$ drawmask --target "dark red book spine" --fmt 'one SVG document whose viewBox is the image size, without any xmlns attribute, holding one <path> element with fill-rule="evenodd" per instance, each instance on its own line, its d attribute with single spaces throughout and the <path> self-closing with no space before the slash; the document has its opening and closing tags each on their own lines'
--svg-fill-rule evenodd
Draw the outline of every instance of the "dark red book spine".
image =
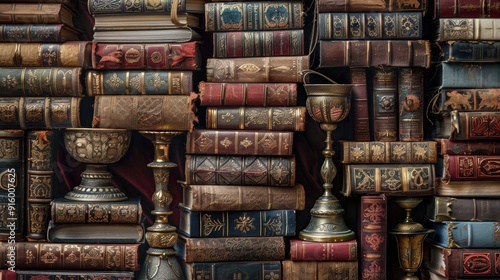
<svg viewBox="0 0 500 280">
<path fill-rule="evenodd" d="M 496 0 L 435 0 L 434 5 L 435 5 L 434 12 L 435 10 L 434 18 L 496 18 L 500 17 L 500 3 Z"/>
<path fill-rule="evenodd" d="M 500 156 L 496 155 L 489 156 L 473 155 L 443 155 L 443 174 L 444 178 L 454 181 L 459 180 L 496 180 L 500 179 L 499 168 Z"/>
<path fill-rule="evenodd" d="M 354 117 L 356 125 L 354 131 L 354 140 L 359 141 L 370 141 L 370 121 L 366 79 L 366 70 L 363 68 L 356 68 L 351 70 L 351 82 L 353 85 L 352 93 L 353 97 L 352 102 L 353 100 Z"/>
<path fill-rule="evenodd" d="M 372 75 L 373 89 L 373 119 L 374 141 L 396 141 L 398 136 L 398 114 L 397 110 L 398 106 L 397 100 L 398 96 L 398 73 L 397 68 L 374 68 Z"/>
<path fill-rule="evenodd" d="M 398 119 L 399 123 L 399 141 L 423 141 L 424 137 L 423 129 L 424 111 L 424 72 L 422 68 L 400 68 L 398 72 L 399 115 Z"/>
<path fill-rule="evenodd" d="M 345 241 L 341 242 L 320 242 L 306 241 L 298 239 L 290 239 L 290 259 L 293 261 L 357 261 L 357 252 L 358 244 L 356 240 Z"/>
<path fill-rule="evenodd" d="M 451 155 L 500 155 L 500 142 L 490 141 L 464 141 L 452 140 L 444 138 L 436 139 L 439 144 L 439 148 L 438 150 L 442 156 L 446 154 Z"/>
</svg>

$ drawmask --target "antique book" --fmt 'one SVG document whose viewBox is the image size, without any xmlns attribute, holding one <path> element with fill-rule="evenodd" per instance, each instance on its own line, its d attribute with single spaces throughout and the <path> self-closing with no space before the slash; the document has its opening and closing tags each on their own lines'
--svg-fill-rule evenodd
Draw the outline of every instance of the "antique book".
<svg viewBox="0 0 500 280">
<path fill-rule="evenodd" d="M 0 130 L 0 166 L 0 211 L 2 214 L 0 225 L 0 241 L 4 241 L 8 244 L 17 243 L 15 242 L 24 239 L 25 233 L 24 224 L 25 226 L 25 203 L 26 199 L 25 180 L 25 162 L 26 158 L 25 153 L 25 132 L 20 130 Z"/>
<path fill-rule="evenodd" d="M 319 13 L 318 20 L 319 33 L 317 37 L 321 40 L 332 40 L 336 39 L 341 40 L 366 40 L 383 39 L 388 40 L 392 39 L 405 40 L 413 40 L 422 39 L 422 12 L 352 12 L 341 12 L 337 13 Z"/>
<path fill-rule="evenodd" d="M 374 1 L 346 0 L 320 0 L 318 3 L 318 12 L 322 13 L 329 12 L 353 12 L 358 11 L 360 12 L 377 11 L 401 12 L 406 11 L 419 11 L 425 13 L 427 9 L 427 0 L 406 1 L 404 0 L 378 0 Z"/>
<path fill-rule="evenodd" d="M 221 129 L 244 130 L 260 130 L 283 131 L 304 131 L 306 119 L 306 106 L 276 107 L 252 107 L 240 106 L 238 107 L 206 107 L 206 127 L 209 129 Z"/>
<path fill-rule="evenodd" d="M 360 247 L 360 255 L 359 259 L 360 265 L 360 273 L 363 279 L 386 279 L 387 275 L 387 252 L 388 236 L 387 232 L 388 214 L 388 202 L 385 194 L 375 196 L 367 195 L 361 196 L 360 205 L 359 233 Z"/>
<path fill-rule="evenodd" d="M 269 56 L 267 57 L 278 56 L 287 56 L 304 55 L 304 29 L 282 29 L 284 30 L 260 31 L 239 31 L 213 32 L 213 58 L 223 58 L 227 57 L 231 58 L 242 57 Z"/>
<path fill-rule="evenodd" d="M 500 7 L 496 0 L 434 0 L 434 18 L 500 18 Z"/>
<path fill-rule="evenodd" d="M 277 106 L 297 106 L 297 83 L 251 83 L 229 82 L 231 83 L 217 82 L 212 83 L 201 81 L 198 86 L 200 94 L 200 106 Z"/>
<path fill-rule="evenodd" d="M 300 29 L 304 28 L 305 20 L 304 6 L 303 2 L 297 1 L 266 1 L 256 2 L 249 1 L 245 2 L 207 2 L 205 5 L 205 31 L 249 31 L 291 29 Z"/>
<path fill-rule="evenodd" d="M 283 280 L 299 280 L 310 279 L 319 280 L 342 279 L 358 279 L 358 262 L 354 261 L 294 261 L 287 259 L 282 261 L 282 268 Z"/>
<path fill-rule="evenodd" d="M 438 154 L 441 155 L 447 154 L 452 155 L 500 155 L 500 142 L 494 141 L 468 141 L 452 140 L 444 138 L 438 138 L 433 140 L 438 142 Z"/>
<path fill-rule="evenodd" d="M 62 23 L 67 26 L 74 27 L 73 22 L 74 11 L 64 4 L 58 3 L 47 3 L 41 2 L 37 3 L 36 2 L 23 4 L 17 3 L 0 3 L 0 23 L 23 23 L 27 24 L 36 23 L 41 23 L 45 24 L 50 23 Z"/>
<path fill-rule="evenodd" d="M 118 16 L 126 16 L 132 14 L 170 14 L 173 7 L 177 9 L 173 11 L 182 12 L 189 11 L 203 13 L 204 5 L 204 1 L 199 1 L 195 0 L 191 1 L 182 0 L 177 2 L 170 0 L 159 0 L 155 1 L 141 0 L 137 0 L 132 3 L 125 0 L 118 0 L 113 2 L 113 5 L 99 0 L 88 0 L 88 7 L 89 11 L 92 15 L 111 14 Z"/>
<path fill-rule="evenodd" d="M 92 68 L 97 69 L 150 69 L 173 70 L 200 70 L 202 65 L 201 48 L 201 42 L 197 41 L 192 42 L 178 43 L 150 44 L 118 44 L 93 42 L 92 47 Z"/>
<path fill-rule="evenodd" d="M 77 67 L 88 68 L 91 64 L 91 44 L 87 41 L 70 41 L 72 42 L 56 43 L 0 43 L 0 67 Z"/>
<path fill-rule="evenodd" d="M 500 39 L 500 34 L 498 31 L 500 23 L 500 18 L 472 18 L 440 18 L 433 21 L 431 28 L 435 33 L 430 35 L 434 41 L 442 42 L 443 41 L 457 41 L 461 40 L 478 41 L 496 41 Z"/>
<path fill-rule="evenodd" d="M 55 224 L 50 221 L 47 232 L 47 241 L 57 243 L 57 242 L 66 243 L 80 243 L 85 244 L 100 243 L 104 244 L 113 243 L 121 244 L 136 243 L 143 243 L 145 235 L 144 224 L 134 224 L 114 223 L 110 224 L 94 223 L 61 223 Z"/>
<path fill-rule="evenodd" d="M 440 157 L 436 166 L 438 176 L 445 180 L 455 181 L 458 180 L 496 180 L 500 179 L 500 176 L 497 171 L 498 167 L 498 162 L 500 159 L 500 155 L 452 155 L 446 154 Z"/>
<path fill-rule="evenodd" d="M 73 8 L 77 6 L 76 5 L 78 1 L 76 0 L 43 0 L 43 2 L 44 3 L 61 3 Z M 42 2 L 38 1 L 30 0 L 10 0 L 7 2 L 12 3 L 34 3 L 32 2 L 38 3 L 42 3 Z"/>
<path fill-rule="evenodd" d="M 27 144 L 26 185 L 26 237 L 29 241 L 36 240 L 46 240 L 47 229 L 50 218 L 50 204 L 54 196 L 53 189 L 56 164 L 56 150 L 57 146 L 62 139 L 60 132 L 53 130 L 32 130 L 27 132 Z"/>
<path fill-rule="evenodd" d="M 306 241 L 293 238 L 289 240 L 290 244 L 290 260 L 295 261 L 357 261 L 358 259 L 357 253 L 358 247 L 358 243 L 356 239 L 339 242 L 324 242 Z"/>
<path fill-rule="evenodd" d="M 42 270 L 83 270 L 106 271 L 139 271 L 139 244 L 92 244 L 70 243 L 32 242 L 16 242 L 15 246 L 5 243 L 0 244 L 0 262 L 6 269 L 9 265 L 10 259 L 10 255 L 15 255 L 15 270 L 35 270 L 38 272 Z"/>
<path fill-rule="evenodd" d="M 0 77 L 3 81 L 0 85 L 0 96 L 11 97 L 35 96 L 44 97 L 60 96 L 68 97 L 72 96 L 77 97 L 82 96 L 83 92 L 82 77 L 82 67 L 0 67 Z"/>
<path fill-rule="evenodd" d="M 435 181 L 436 179 L 434 164 L 344 164 L 344 181 L 341 193 L 346 196 L 357 195 L 376 194 L 380 194 L 384 193 L 388 196 L 402 196 L 406 195 L 419 196 L 431 195 L 434 194 Z"/>
<path fill-rule="evenodd" d="M 488 249 L 480 248 L 476 249 L 458 248 L 445 248 L 432 243 L 426 243 L 427 252 L 424 256 L 423 265 L 431 271 L 447 279 L 458 279 L 462 277 L 469 279 L 499 279 L 500 275 L 500 271 L 498 269 L 498 257 L 500 254 L 500 248 Z"/>
<path fill-rule="evenodd" d="M 371 163 L 437 163 L 437 142 L 433 141 L 404 142 L 398 141 L 391 142 L 373 141 L 339 141 L 342 148 L 341 150 L 341 161 L 343 164 L 364 163 L 364 164 Z"/>
<path fill-rule="evenodd" d="M 436 67 L 432 67 L 429 73 L 432 75 L 431 83 L 433 87 L 438 88 L 458 88 L 456 89 L 465 88 L 480 88 L 484 89 L 491 88 L 500 88 L 500 69 L 496 63 L 460 63 L 440 63 L 436 64 Z"/>
<path fill-rule="evenodd" d="M 378 67 L 382 66 L 395 67 L 418 67 L 429 68 L 431 60 L 431 47 L 428 40 L 321 40 L 319 43 L 319 63 L 318 68 L 339 67 L 343 67 L 347 66 L 352 67 Z M 334 48 L 335 52 L 331 51 Z"/>
<path fill-rule="evenodd" d="M 441 196 L 468 197 L 495 197 L 500 196 L 500 184 L 498 184 L 498 180 L 488 181 L 479 181 L 475 180 L 473 181 L 469 180 L 465 181 L 457 181 L 439 180 L 435 190 L 435 194 Z"/>
<path fill-rule="evenodd" d="M 194 121 L 196 121 L 194 100 L 198 97 L 192 94 L 188 96 L 180 95 L 137 96 L 96 96 L 94 104 L 93 122 L 92 123 L 93 127 L 114 128 L 123 128 L 137 130 L 163 130 L 186 131 L 191 131 L 194 126 Z"/>
<path fill-rule="evenodd" d="M 440 62 L 438 61 L 447 62 L 500 62 L 500 42 L 486 41 L 446 41 L 444 42 L 438 42 L 431 45 L 432 57 L 432 62 Z"/>
<path fill-rule="evenodd" d="M 192 211 L 248 211 L 289 209 L 292 210 L 304 210 L 305 206 L 305 190 L 303 185 L 299 184 L 292 187 L 272 186 L 249 186 L 233 185 L 229 186 L 209 185 L 188 185 L 183 182 L 183 199 L 182 204 Z"/>
<path fill-rule="evenodd" d="M 448 114 L 439 114 L 436 120 L 435 130 L 435 138 L 447 138 L 453 140 L 481 140 L 483 141 L 496 140 L 500 139 L 500 111 L 475 111 L 469 112 L 453 110 Z"/>
<path fill-rule="evenodd" d="M 0 128 L 5 129 L 46 129 L 75 128 L 80 127 L 80 103 L 82 98 L 78 97 L 0 97 Z"/>
<path fill-rule="evenodd" d="M 432 102 L 433 106 L 432 110 L 435 113 L 449 112 L 453 110 L 464 111 L 500 111 L 500 88 L 438 88 L 434 94 Z"/>
<path fill-rule="evenodd" d="M 70 270 L 16 270 L 16 280 L 33 280 L 37 279 L 50 280 L 114 280 L 134 280 L 134 272 L 130 271 L 88 271 L 80 270 L 76 271 Z"/>
<path fill-rule="evenodd" d="M 290 131 L 251 130 L 229 130 L 207 129 L 197 129 L 192 132 L 189 132 L 186 138 L 186 153 L 190 154 L 237 155 L 255 155 L 278 156 L 291 156 L 293 153 L 293 140 L 294 132 Z"/>
<path fill-rule="evenodd" d="M 180 235 L 174 247 L 181 259 L 187 263 L 200 262 L 209 262 L 262 261 L 277 261 L 285 259 L 285 241 L 283 236 L 241 237 L 210 237 L 196 238 Z"/>
<path fill-rule="evenodd" d="M 183 268 L 186 275 L 186 280 L 195 280 L 199 279 L 208 280 L 235 279 L 267 280 L 274 279 L 281 279 L 282 271 L 280 261 L 239 261 L 235 262 L 231 261 L 225 261 L 221 262 L 194 262 L 190 263 L 182 262 L 181 265 Z"/>
<path fill-rule="evenodd" d="M 54 43 L 59 43 L 69 41 L 79 41 L 79 32 L 75 29 L 69 27 L 63 24 L 51 24 L 47 23 L 31 24 L 25 24 L 21 23 L 17 24 L 14 23 L 10 24 L 0 24 L 0 42 L 31 42 Z"/>
<path fill-rule="evenodd" d="M 90 70 L 86 72 L 86 82 L 87 96 L 108 95 L 190 95 L 193 90 L 193 71 L 165 71 L 148 69 L 146 70 L 119 70 Z"/>
<path fill-rule="evenodd" d="M 433 223 L 434 231 L 431 239 L 434 244 L 449 248 L 499 248 L 500 244 L 497 235 L 500 230 L 500 226 L 499 222 L 493 221 L 441 221 L 443 222 Z"/>
<path fill-rule="evenodd" d="M 399 112 L 398 118 L 399 138 L 398 136 L 399 141 L 424 141 L 424 70 L 421 68 L 399 68 L 398 73 L 398 90 Z"/>
<path fill-rule="evenodd" d="M 500 200 L 496 198 L 468 198 L 454 197 L 434 196 L 429 198 L 429 200 L 426 204 L 426 217 L 433 222 L 452 221 L 500 221 L 498 213 L 500 210 Z"/>
<path fill-rule="evenodd" d="M 181 27 L 157 29 L 150 29 L 146 30 L 142 29 L 136 30 L 105 30 L 95 31 L 93 35 L 93 41 L 111 43 L 179 43 L 193 41 L 201 41 L 202 37 L 195 29 L 188 27 Z"/>
<path fill-rule="evenodd" d="M 295 186 L 296 168 L 295 156 L 273 156 L 259 155 L 255 156 L 239 155 L 228 155 L 230 156 L 218 155 L 193 154 L 185 156 L 185 176 L 186 184 L 201 185 L 233 185 L 256 186 Z"/>
<path fill-rule="evenodd" d="M 309 55 L 304 56 L 288 56 L 266 57 L 221 58 L 208 58 L 206 66 L 207 82 L 228 82 L 251 83 L 303 83 L 302 71 L 309 69 Z"/>
<path fill-rule="evenodd" d="M 352 92 L 352 108 L 355 121 L 356 125 L 354 128 L 354 140 L 359 141 L 370 141 L 371 138 L 370 119 L 368 97 L 367 88 L 366 69 L 362 68 L 351 68 L 350 71 L 351 84 L 353 84 Z"/>
<path fill-rule="evenodd" d="M 181 204 L 179 205 L 180 213 L 180 219 L 178 231 L 188 237 L 226 237 L 249 236 L 294 236 L 296 233 L 296 216 L 294 210 L 272 210 L 250 211 L 192 211 L 185 207 Z"/>
<path fill-rule="evenodd" d="M 94 31 L 119 31 L 142 30 L 169 29 L 174 29 L 178 27 L 187 27 L 199 29 L 200 27 L 200 19 L 201 15 L 199 14 L 183 12 L 178 12 L 174 17 L 170 13 L 166 14 L 135 14 L 131 17 L 118 16 L 113 14 L 109 15 L 105 14 L 94 15 Z"/>
<path fill-rule="evenodd" d="M 52 223 L 69 223 L 122 223 L 139 224 L 142 220 L 142 207 L 139 197 L 131 197 L 124 201 L 110 201 L 105 203 L 99 202 L 70 200 L 62 197 L 57 197 L 51 202 L 50 215 Z"/>
<path fill-rule="evenodd" d="M 396 141 L 398 138 L 398 105 L 398 77 L 398 68 L 394 67 L 382 68 L 371 68 L 372 86 L 372 100 L 373 114 L 372 118 L 374 139 L 376 141 Z"/>
</svg>

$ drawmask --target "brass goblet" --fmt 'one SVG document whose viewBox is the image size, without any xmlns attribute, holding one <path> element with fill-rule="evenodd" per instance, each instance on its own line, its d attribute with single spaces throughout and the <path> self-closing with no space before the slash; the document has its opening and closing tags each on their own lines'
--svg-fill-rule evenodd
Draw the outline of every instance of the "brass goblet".
<svg viewBox="0 0 500 280">
<path fill-rule="evenodd" d="M 310 241 L 325 242 L 339 242 L 351 240 L 355 238 L 354 232 L 347 228 L 343 219 L 343 215 L 344 211 L 337 198 L 332 194 L 333 182 L 337 172 L 333 159 L 335 152 L 332 147 L 333 141 L 331 136 L 333 131 L 337 128 L 337 124 L 347 117 L 350 111 L 350 100 L 352 88 L 352 84 L 339 84 L 322 74 L 311 70 L 306 70 L 303 75 L 304 81 L 304 87 L 307 93 L 306 106 L 308 113 L 316 122 L 320 123 L 320 127 L 326 132 L 326 146 L 322 153 L 325 157 L 320 172 L 322 178 L 324 182 L 322 186 L 325 189 L 323 195 L 318 198 L 310 211 L 311 215 L 311 219 L 307 227 L 299 233 L 299 239 Z M 311 73 L 319 75 L 331 82 L 331 84 L 306 84 L 306 76 Z"/>
<path fill-rule="evenodd" d="M 128 199 L 124 193 L 114 186 L 111 180 L 112 176 L 108 170 L 107 165 L 119 161 L 129 148 L 131 136 L 131 131 L 124 129 L 84 128 L 67 128 L 64 134 L 64 141 L 66 149 L 73 158 L 80 162 L 86 163 L 86 169 L 81 173 L 82 180 L 80 185 L 75 187 L 65 195 L 65 199 L 81 201 L 122 201 Z"/>
</svg>

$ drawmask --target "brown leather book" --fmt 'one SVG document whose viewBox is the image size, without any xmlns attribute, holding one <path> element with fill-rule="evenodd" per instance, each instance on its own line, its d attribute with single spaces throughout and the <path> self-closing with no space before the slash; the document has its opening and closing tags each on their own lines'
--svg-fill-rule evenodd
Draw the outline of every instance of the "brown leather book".
<svg viewBox="0 0 500 280">
<path fill-rule="evenodd" d="M 286 107 L 208 107 L 206 110 L 206 127 L 210 129 L 228 129 L 251 130 L 263 130 L 286 131 L 305 131 L 306 106 Z"/>
<path fill-rule="evenodd" d="M 436 187 L 435 194 L 441 196 L 466 197 L 496 197 L 500 196 L 500 185 L 497 180 L 482 181 L 473 180 L 451 181 L 447 180 L 439 179 Z"/>
<path fill-rule="evenodd" d="M 353 84 L 352 93 L 352 108 L 354 117 L 354 121 L 356 124 L 354 128 L 354 139 L 357 141 L 370 141 L 371 137 L 370 122 L 370 112 L 369 108 L 367 87 L 366 73 L 366 69 L 362 68 L 351 68 L 350 71 L 351 80 L 351 84 Z"/>
<path fill-rule="evenodd" d="M 232 155 L 228 156 L 220 155 L 214 155 L 194 154 L 192 155 L 186 155 L 185 166 L 185 176 L 187 184 L 214 185 L 229 185 L 286 186 L 294 186 L 296 177 L 295 156 L 248 156 Z"/>
<path fill-rule="evenodd" d="M 453 110 L 464 111 L 496 111 L 500 110 L 500 90 L 497 88 L 439 88 L 433 96 L 433 112 L 438 113 L 445 112 L 449 112 Z"/>
<path fill-rule="evenodd" d="M 497 212 L 500 208 L 500 200 L 492 197 L 490 198 L 456 197 L 445 196 L 432 196 L 427 204 L 426 213 L 426 218 L 427 218 L 434 222 L 449 221 L 500 221 L 500 217 Z"/>
<path fill-rule="evenodd" d="M 447 138 L 453 140 L 479 140 L 483 141 L 496 140 L 500 139 L 500 111 L 460 111 L 454 110 L 448 113 L 442 113 L 437 116 L 434 134 L 434 138 Z"/>
<path fill-rule="evenodd" d="M 9 24 L 4 24 L 0 25 L 0 42 L 26 42 L 59 43 L 69 41 L 79 41 L 79 32 L 75 29 L 69 27 L 63 24 L 51 24 L 47 23 L 31 24 L 26 24 L 20 23 L 18 24 L 13 23 Z"/>
<path fill-rule="evenodd" d="M 392 142 L 372 141 L 340 141 L 341 148 L 341 162 L 345 164 L 362 163 L 437 163 L 437 142 L 433 141 L 406 142 L 398 141 Z"/>
<path fill-rule="evenodd" d="M 186 153 L 191 154 L 238 155 L 256 155 L 279 156 L 291 156 L 293 152 L 293 132 L 288 131 L 242 130 L 225 130 L 203 129 L 198 129 L 187 134 L 186 143 Z"/>
<path fill-rule="evenodd" d="M 398 73 L 398 87 L 399 113 L 398 117 L 399 125 L 399 141 L 424 141 L 424 70 L 421 68 L 399 68 Z"/>
<path fill-rule="evenodd" d="M 63 4 L 59 3 L 38 3 L 35 2 L 31 3 L 22 4 L 18 3 L 0 3 L 0 23 L 23 23 L 27 24 L 32 23 L 62 23 L 69 27 L 74 27 L 73 20 L 74 13 L 70 8 Z"/>
<path fill-rule="evenodd" d="M 500 17 L 500 6 L 497 1 L 493 0 L 489 0 L 485 1 L 481 0 L 434 0 L 434 19 L 439 18 L 496 18 Z"/>
<path fill-rule="evenodd" d="M 296 280 L 313 279 L 318 280 L 341 279 L 358 279 L 358 261 L 293 261 L 288 259 L 282 261 L 282 266 L 283 280 Z"/>
<path fill-rule="evenodd" d="M 189 185 L 184 182 L 182 183 L 183 191 L 183 205 L 193 211 L 236 211 L 264 210 L 281 209 L 304 210 L 305 206 L 305 193 L 304 186 L 300 184 L 291 187 L 277 186 L 253 186 L 231 185 Z"/>
<path fill-rule="evenodd" d="M 398 138 L 398 108 L 399 108 L 397 100 L 398 96 L 398 69 L 393 67 L 394 68 L 373 68 L 371 75 L 372 79 L 373 119 L 374 141 L 396 141 Z"/>
<path fill-rule="evenodd" d="M 373 11 L 387 11 L 391 12 L 414 11 L 420 11 L 425 14 L 427 7 L 427 0 L 416 0 L 414 1 L 398 0 L 385 1 L 381 0 L 372 1 L 352 0 L 319 0 L 318 5 L 318 11 L 323 13 L 324 12 L 353 12 L 358 11 L 362 12 Z"/>
</svg>

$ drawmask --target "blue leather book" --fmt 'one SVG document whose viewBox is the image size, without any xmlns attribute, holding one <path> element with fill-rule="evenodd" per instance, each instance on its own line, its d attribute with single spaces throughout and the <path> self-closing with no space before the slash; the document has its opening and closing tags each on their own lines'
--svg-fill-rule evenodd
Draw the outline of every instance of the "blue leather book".
<svg viewBox="0 0 500 280">
<path fill-rule="evenodd" d="M 296 216 L 294 210 L 274 210 L 252 211 L 192 211 L 182 205 L 178 206 L 181 211 L 180 216 L 179 231 L 185 235 L 191 237 L 233 237 L 244 236 L 294 236 L 296 233 Z"/>
<path fill-rule="evenodd" d="M 500 87 L 500 65 L 497 63 L 445 63 L 443 62 L 436 65 L 430 72 L 429 76 L 433 77 L 432 86 L 436 88 L 442 87 L 445 88 L 496 88 Z"/>
<path fill-rule="evenodd" d="M 413 40 L 422 38 L 422 12 L 390 12 L 384 13 L 378 12 L 371 12 L 369 13 L 320 13 L 318 18 L 319 30 L 319 39 L 326 39 L 330 40 L 335 39 L 350 40 L 373 39 L 404 39 Z"/>
<path fill-rule="evenodd" d="M 500 62 L 500 42 L 469 41 L 447 41 L 431 45 L 432 55 L 432 61 L 455 62 Z"/>
<path fill-rule="evenodd" d="M 500 248 L 500 238 L 497 233 L 500 232 L 500 225 L 498 222 L 490 221 L 444 221 L 439 223 L 434 223 L 434 233 L 432 239 L 433 242 L 441 246 L 448 248 Z"/>
<path fill-rule="evenodd" d="M 246 279 L 261 280 L 281 279 L 282 271 L 280 261 L 248 261 L 246 262 L 214 262 L 200 263 L 202 262 L 187 263 L 183 262 L 183 266 L 185 270 L 186 279 L 220 280 Z"/>
</svg>

